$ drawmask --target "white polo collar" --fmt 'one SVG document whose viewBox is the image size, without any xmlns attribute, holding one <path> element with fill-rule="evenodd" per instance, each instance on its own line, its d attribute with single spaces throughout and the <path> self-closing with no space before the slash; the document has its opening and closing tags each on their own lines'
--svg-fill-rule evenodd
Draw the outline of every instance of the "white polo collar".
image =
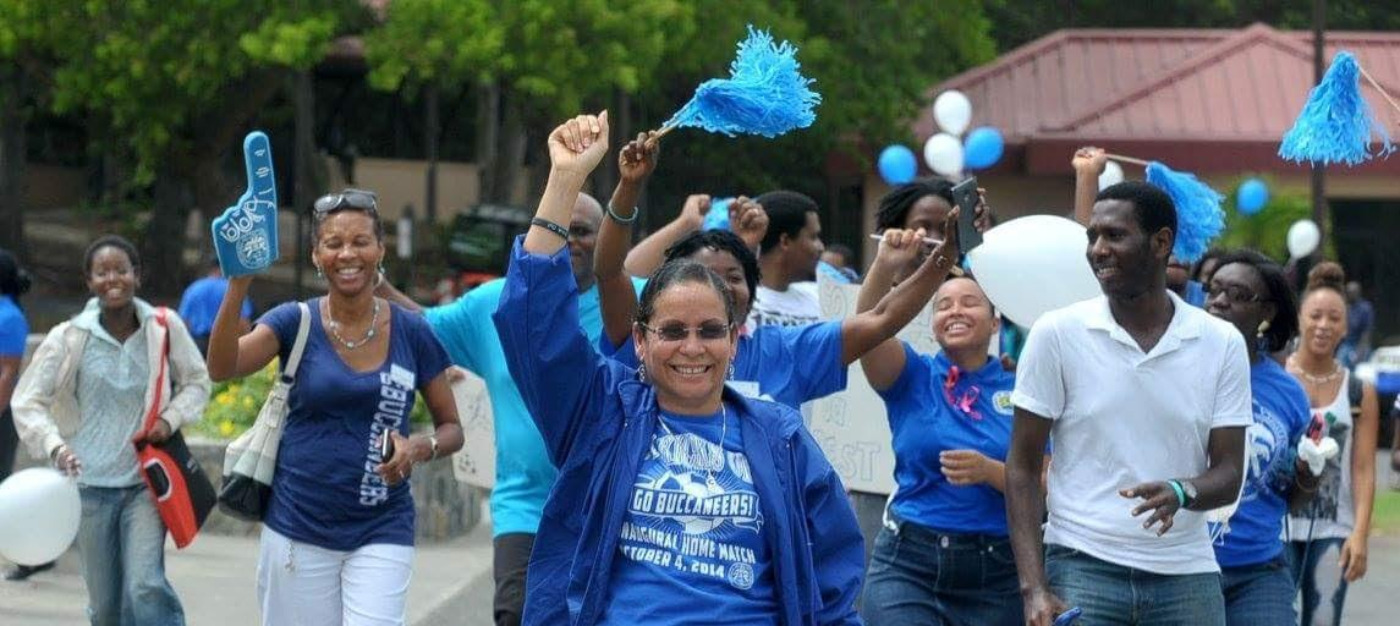
<svg viewBox="0 0 1400 626">
<path fill-rule="evenodd" d="M 1149 353 L 1143 354 L 1141 361 L 1172 352 L 1181 346 L 1184 341 L 1199 338 L 1203 331 L 1204 313 L 1183 300 L 1173 292 L 1167 289 L 1167 294 L 1173 304 L 1173 316 L 1162 337 Z M 1110 309 L 1107 296 L 1101 296 L 1086 319 L 1085 324 L 1088 329 L 1105 332 L 1113 339 L 1140 352 L 1141 348 L 1128 332 L 1115 320 Z"/>
</svg>

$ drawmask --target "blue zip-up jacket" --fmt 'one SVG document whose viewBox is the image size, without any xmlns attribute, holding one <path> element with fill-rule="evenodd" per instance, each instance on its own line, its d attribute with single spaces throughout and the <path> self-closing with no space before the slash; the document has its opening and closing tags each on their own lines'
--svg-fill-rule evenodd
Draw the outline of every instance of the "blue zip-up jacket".
<svg viewBox="0 0 1400 626">
<path fill-rule="evenodd" d="M 567 247 L 550 258 L 526 253 L 517 238 L 502 297 L 493 318 L 513 377 L 560 473 L 545 507 L 528 569 L 524 625 L 595 625 L 606 603 L 622 523 L 640 465 L 659 420 L 654 388 L 638 381 L 634 370 L 598 354 L 577 325 L 577 299 Z M 726 387 L 723 400 L 739 415 L 743 439 L 772 547 L 774 578 L 783 625 L 861 624 L 853 606 L 863 578 L 863 539 L 839 478 L 794 409 L 768 401 L 750 400 Z M 706 611 L 708 607 L 676 607 L 682 610 Z"/>
</svg>

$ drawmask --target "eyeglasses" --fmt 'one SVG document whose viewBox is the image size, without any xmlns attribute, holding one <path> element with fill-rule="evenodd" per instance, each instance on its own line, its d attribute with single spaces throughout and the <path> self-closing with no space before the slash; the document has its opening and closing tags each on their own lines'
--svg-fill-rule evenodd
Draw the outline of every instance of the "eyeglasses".
<svg viewBox="0 0 1400 626">
<path fill-rule="evenodd" d="M 356 189 L 346 189 L 341 192 L 326 195 L 316 200 L 313 206 L 314 213 L 318 216 L 324 216 L 346 208 L 354 209 L 371 213 L 377 215 L 377 196 L 374 192 Z"/>
<path fill-rule="evenodd" d="M 717 322 L 706 322 L 695 328 L 686 327 L 680 324 L 668 324 L 659 328 L 655 328 L 639 322 L 638 326 L 645 331 L 654 333 L 662 342 L 680 342 L 686 340 L 693 331 L 700 341 L 715 341 L 727 338 L 734 325 Z"/>
<path fill-rule="evenodd" d="M 1261 297 L 1242 287 L 1230 285 L 1211 284 L 1207 292 L 1207 301 L 1213 301 L 1223 294 L 1230 302 L 1238 304 L 1246 304 L 1262 301 Z"/>
</svg>

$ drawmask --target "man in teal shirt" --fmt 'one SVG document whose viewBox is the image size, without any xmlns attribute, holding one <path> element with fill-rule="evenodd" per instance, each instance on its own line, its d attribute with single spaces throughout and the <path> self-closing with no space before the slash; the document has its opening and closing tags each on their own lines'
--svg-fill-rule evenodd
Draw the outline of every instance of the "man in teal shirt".
<svg viewBox="0 0 1400 626">
<path fill-rule="evenodd" d="M 557 477 L 557 469 L 551 464 L 542 439 L 509 372 L 491 316 L 496 309 L 505 282 L 503 278 L 484 283 L 452 303 L 423 311 L 433 330 L 446 347 L 454 363 L 484 379 L 493 411 L 496 448 L 496 478 L 490 501 L 493 526 L 494 619 L 498 626 L 520 625 L 524 602 L 526 570 L 546 499 Z M 579 292 L 579 325 L 595 346 L 603 328 L 593 267 L 594 246 L 604 213 L 596 198 L 581 193 L 573 211 L 568 242 L 575 281 Z M 419 307 L 384 283 L 379 294 L 417 311 Z M 634 278 L 634 289 L 639 293 L 644 282 Z"/>
</svg>

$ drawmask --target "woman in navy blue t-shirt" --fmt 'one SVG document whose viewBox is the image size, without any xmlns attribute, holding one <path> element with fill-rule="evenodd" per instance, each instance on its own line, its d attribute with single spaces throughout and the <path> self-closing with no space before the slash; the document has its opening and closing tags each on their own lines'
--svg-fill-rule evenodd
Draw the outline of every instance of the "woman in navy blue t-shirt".
<svg viewBox="0 0 1400 626">
<path fill-rule="evenodd" d="M 1249 351 L 1254 423 L 1246 432 L 1247 469 L 1238 506 L 1224 526 L 1211 528 L 1221 536 L 1215 541 L 1215 555 L 1221 568 L 1227 625 L 1294 624 L 1297 620 L 1292 601 L 1296 593 L 1282 541 L 1283 521 L 1290 507 L 1304 504 L 1317 489 L 1318 479 L 1294 453 L 1310 422 L 1309 402 L 1302 386 L 1269 354 L 1284 347 L 1298 332 L 1296 299 L 1280 266 L 1253 250 L 1243 250 L 1222 254 L 1207 287 L 1206 308 L 1211 315 L 1231 323 L 1244 334 Z"/>
<path fill-rule="evenodd" d="M 1008 536 L 1004 496 L 1004 462 L 1010 441 L 1014 376 L 987 352 L 1000 320 L 979 284 L 968 278 L 951 278 L 933 295 L 933 333 L 943 351 L 934 356 L 919 353 L 898 339 L 887 340 L 860 358 L 867 380 L 885 402 L 893 438 L 897 489 L 889 504 L 885 524 L 875 542 L 862 603 L 862 614 L 870 624 L 953 624 L 1018 625 L 1023 623 L 1018 580 Z M 920 243 L 909 230 L 886 229 L 879 254 L 867 276 L 858 307 L 877 298 L 898 272 L 919 254 Z"/>
<path fill-rule="evenodd" d="M 450 359 L 424 319 L 372 295 L 382 276 L 383 232 L 373 193 L 347 189 L 316 201 L 313 263 L 329 285 L 328 295 L 305 302 L 310 313 L 309 335 L 288 401 L 289 409 L 276 464 L 258 568 L 259 595 L 265 625 L 403 624 L 413 554 L 414 508 L 407 480 L 414 465 L 456 452 L 464 442 L 446 372 Z M 251 275 L 231 278 L 210 338 L 208 361 L 211 378 L 222 380 L 255 373 L 277 356 L 284 364 L 296 340 L 302 307 L 288 302 L 266 313 L 248 334 L 237 337 L 238 314 L 251 280 Z M 435 422 L 432 434 L 407 436 L 416 392 L 421 392 Z M 381 445 L 387 435 L 393 442 L 392 458 L 382 458 Z"/>
</svg>

